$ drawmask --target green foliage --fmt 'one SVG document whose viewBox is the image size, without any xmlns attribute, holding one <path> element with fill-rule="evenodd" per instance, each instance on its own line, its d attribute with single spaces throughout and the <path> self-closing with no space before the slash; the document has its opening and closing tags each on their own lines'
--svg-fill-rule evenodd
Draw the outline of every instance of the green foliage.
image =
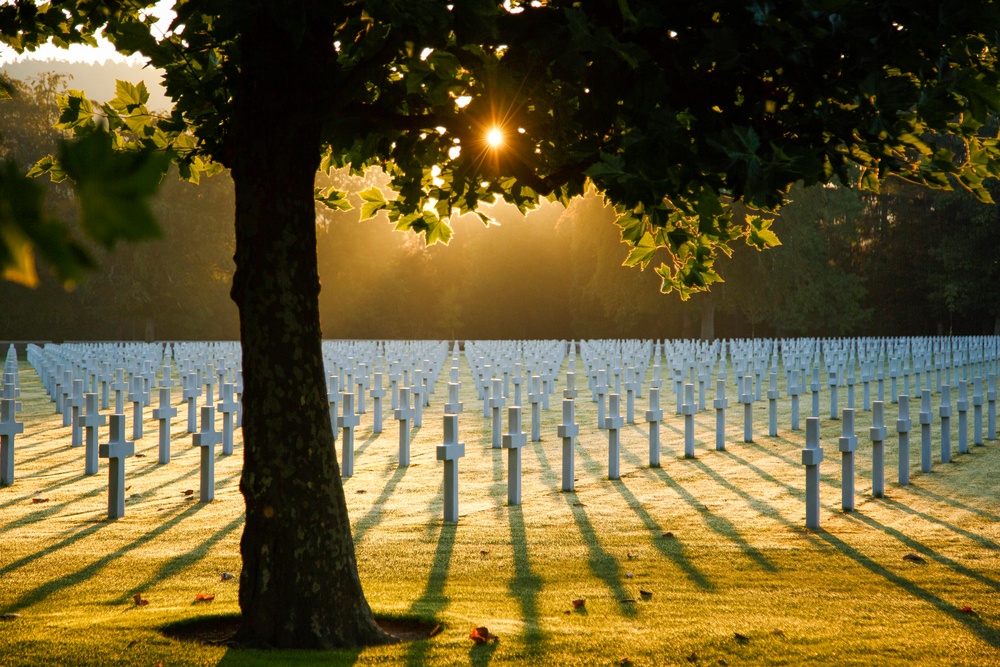
<svg viewBox="0 0 1000 667">
<path fill-rule="evenodd" d="M 777 245 L 776 235 L 753 216 L 733 225 L 730 208 L 735 202 L 766 213 L 784 205 L 791 184 L 850 183 L 877 193 L 890 175 L 935 188 L 965 187 L 983 201 L 991 200 L 984 180 L 1000 174 L 997 138 L 981 133 L 989 113 L 1000 111 L 995 32 L 1000 26 L 1000 11 L 994 2 L 895 2 L 881 8 L 860 0 L 823 4 L 802 1 L 762 5 L 749 12 L 744 2 L 725 0 L 667 8 L 655 0 L 521 3 L 516 14 L 493 2 L 442 4 L 429 0 L 401 4 L 370 2 L 360 12 L 338 3 L 309 5 L 293 16 L 256 2 L 234 11 L 194 2 L 177 2 L 177 17 L 165 35 L 153 34 L 146 2 L 105 4 L 108 12 L 91 11 L 84 3 L 68 2 L 26 13 L 0 7 L 4 41 L 20 51 L 51 37 L 59 44 L 86 43 L 101 29 L 123 54 L 141 52 L 166 73 L 164 83 L 176 106 L 167 118 L 153 118 L 146 109 L 146 90 L 121 82 L 114 100 L 98 107 L 119 148 L 161 150 L 180 165 L 182 176 L 195 181 L 232 161 L 240 149 L 231 140 L 234 91 L 247 52 L 238 46 L 249 26 L 260 25 L 297 43 L 319 31 L 338 48 L 323 55 L 323 87 L 289 101 L 283 113 L 324 116 L 322 169 L 349 167 L 355 174 L 379 165 L 390 175 L 391 198 L 363 199 L 363 218 L 384 210 L 397 228 L 424 234 L 427 243 L 449 241 L 451 212 L 467 213 L 500 197 L 527 213 L 545 199 L 565 203 L 593 184 L 617 208 L 623 241 L 632 247 L 628 262 L 645 268 L 657 250 L 667 259 L 657 267 L 665 288 L 686 296 L 718 280 L 713 263 L 739 237 L 758 249 Z M 99 110 L 73 90 L 64 101 L 59 127 L 79 135 L 91 131 Z M 484 141 L 493 126 L 504 132 L 504 143 L 495 149 Z M 344 207 L 347 200 L 318 192 L 323 204 Z M 38 168 L 60 178 L 59 165 L 43 163 Z"/>
</svg>

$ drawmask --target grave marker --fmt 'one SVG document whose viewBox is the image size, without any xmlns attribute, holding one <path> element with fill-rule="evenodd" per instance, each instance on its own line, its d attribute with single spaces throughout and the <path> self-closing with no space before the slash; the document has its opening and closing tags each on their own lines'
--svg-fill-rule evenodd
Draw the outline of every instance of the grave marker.
<svg viewBox="0 0 1000 667">
<path fill-rule="evenodd" d="M 932 468 L 932 441 L 931 428 L 932 420 L 931 393 L 930 389 L 924 389 L 921 394 L 921 410 L 919 414 L 919 419 L 921 426 L 921 472 L 931 472 Z"/>
<path fill-rule="evenodd" d="M 909 395 L 902 394 L 897 396 L 899 417 L 896 423 L 896 428 L 898 435 L 898 483 L 902 485 L 909 485 L 910 450 L 909 452 L 909 433 L 911 428 L 911 424 L 909 412 Z"/>
<path fill-rule="evenodd" d="M 713 404 L 716 411 L 716 451 L 725 451 L 725 438 L 726 432 L 725 415 L 725 411 L 728 406 L 728 400 L 725 395 L 725 378 L 718 378 L 716 386 L 716 397 Z"/>
<path fill-rule="evenodd" d="M 645 417 L 649 425 L 649 463 L 650 467 L 660 467 L 660 423 L 663 417 L 663 412 L 660 406 L 659 388 L 655 387 L 651 387 L 649 391 L 649 409 L 645 412 Z"/>
<path fill-rule="evenodd" d="M 508 433 L 502 436 L 502 447 L 508 450 L 508 505 L 515 506 L 521 504 L 521 449 L 527 444 L 527 435 L 521 429 L 521 406 L 510 406 L 508 410 Z"/>
<path fill-rule="evenodd" d="M 575 471 L 575 460 L 573 440 L 579 433 L 579 425 L 575 423 L 575 402 L 573 398 L 564 398 L 562 405 L 562 422 L 557 428 L 557 434 L 562 440 L 562 491 L 573 491 L 575 487 L 574 483 Z"/>
<path fill-rule="evenodd" d="M 839 448 L 842 454 L 842 509 L 847 512 L 854 511 L 855 462 L 855 453 L 857 449 L 857 439 L 854 428 L 854 408 L 845 408 L 843 412 L 842 435 L 839 441 Z"/>
<path fill-rule="evenodd" d="M 802 451 L 802 462 L 806 469 L 806 527 L 812 529 L 819 529 L 819 511 L 820 507 L 819 490 L 820 474 L 819 465 L 823 459 L 823 450 L 820 445 L 819 434 L 819 417 L 808 417 L 806 421 L 806 446 Z"/>
<path fill-rule="evenodd" d="M 946 385 L 942 385 L 941 390 L 941 398 L 939 410 L 939 414 L 941 422 L 941 458 L 943 463 L 948 463 L 951 459 L 951 434 L 950 419 L 952 410 L 950 396 L 950 387 Z"/>
<path fill-rule="evenodd" d="M 884 401 L 878 400 L 872 403 L 872 411 L 873 425 L 870 429 L 870 437 L 872 441 L 873 460 L 872 469 L 872 496 L 879 498 L 884 497 L 884 443 L 887 432 L 884 422 Z"/>
<path fill-rule="evenodd" d="M 343 430 L 342 445 L 342 455 L 341 476 L 346 478 L 353 476 L 354 464 L 354 429 L 360 424 L 360 417 L 354 412 L 354 394 L 350 391 L 344 391 L 342 395 L 343 414 L 338 419 L 338 426 Z"/>
<path fill-rule="evenodd" d="M 221 443 L 221 434 L 215 430 L 214 417 L 214 408 L 210 405 L 201 407 L 201 429 L 193 435 L 193 447 L 200 447 L 200 502 L 207 503 L 214 501 L 214 463 L 215 459 L 214 446 Z"/>
<path fill-rule="evenodd" d="M 113 520 L 124 516 L 125 486 L 125 478 L 124 459 L 134 454 L 134 443 L 125 439 L 125 416 L 121 414 L 113 414 L 110 418 L 110 430 L 109 443 L 99 444 L 99 458 L 109 458 L 109 478 L 108 517 Z"/>
<path fill-rule="evenodd" d="M 0 486 L 9 486 L 13 484 L 15 476 L 14 455 L 16 435 L 23 433 L 24 424 L 16 421 L 15 399 L 11 398 L 0 399 Z"/>
<path fill-rule="evenodd" d="M 459 423 L 457 414 L 444 414 L 444 443 L 436 447 L 436 459 L 444 462 L 444 476 L 443 521 L 448 522 L 457 522 L 459 517 L 458 492 L 458 460 L 465 455 L 465 444 L 458 441 L 458 431 Z"/>
<path fill-rule="evenodd" d="M 394 414 L 399 423 L 399 467 L 407 467 L 410 463 L 410 422 L 415 414 L 413 409 L 410 406 L 410 391 L 408 387 L 402 386 L 399 388 L 398 401 L 399 408 L 395 409 Z"/>
<path fill-rule="evenodd" d="M 608 440 L 609 444 L 608 455 L 608 473 L 609 479 L 614 480 L 620 479 L 620 431 L 624 421 L 620 414 L 620 394 L 612 393 L 608 395 L 609 401 L 609 415 L 605 421 L 605 428 L 608 432 Z"/>
<path fill-rule="evenodd" d="M 99 413 L 98 402 L 98 395 L 94 393 L 86 393 L 85 398 L 86 410 L 84 414 L 79 416 L 78 420 L 85 433 L 85 475 L 92 475 L 98 473 L 99 461 L 99 428 L 107 423 L 107 417 Z"/>
</svg>

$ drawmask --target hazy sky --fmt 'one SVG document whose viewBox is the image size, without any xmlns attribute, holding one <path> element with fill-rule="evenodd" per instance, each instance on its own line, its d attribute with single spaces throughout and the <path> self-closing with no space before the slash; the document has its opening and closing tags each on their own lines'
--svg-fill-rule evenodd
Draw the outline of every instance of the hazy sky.
<svg viewBox="0 0 1000 667">
<path fill-rule="evenodd" d="M 14 78 L 25 79 L 49 71 L 67 74 L 73 78 L 67 82 L 67 88 L 83 90 L 89 98 L 103 102 L 113 97 L 115 93 L 115 79 L 124 79 L 134 84 L 143 79 L 150 93 L 149 109 L 168 109 L 170 105 L 160 84 L 163 72 L 145 67 L 147 60 L 140 55 L 126 57 L 118 54 L 108 41 L 98 35 L 98 48 L 75 44 L 66 49 L 47 44 L 29 53 L 19 54 L 4 44 L 0 44 L 0 69 Z M 154 31 L 166 32 L 174 15 L 171 9 L 174 0 L 160 0 L 150 12 L 159 19 L 154 26 Z"/>
</svg>

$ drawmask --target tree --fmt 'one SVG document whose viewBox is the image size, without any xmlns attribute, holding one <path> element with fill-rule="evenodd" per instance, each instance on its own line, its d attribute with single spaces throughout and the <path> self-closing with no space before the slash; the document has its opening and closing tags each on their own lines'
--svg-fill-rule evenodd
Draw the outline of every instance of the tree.
<svg viewBox="0 0 1000 667">
<path fill-rule="evenodd" d="M 316 169 L 382 167 L 396 198 L 374 189 L 362 192 L 364 218 L 384 209 L 401 229 L 423 233 L 428 243 L 449 241 L 451 212 L 472 212 L 498 196 L 526 211 L 544 197 L 567 203 L 592 183 L 615 205 L 623 239 L 633 246 L 626 263 L 645 266 L 660 252 L 662 284 L 686 295 L 715 281 L 714 258 L 740 237 L 760 249 L 778 242 L 763 217 L 733 223 L 730 202 L 768 211 L 780 206 L 791 183 L 849 182 L 850 167 L 860 167 L 862 187 L 874 188 L 891 173 L 930 186 L 949 187 L 953 179 L 987 199 L 982 180 L 999 172 L 997 140 L 977 134 L 989 111 L 1000 109 L 994 35 L 1000 21 L 995 3 L 955 0 L 725 1 L 668 5 L 657 0 L 440 1 L 305 0 L 290 10 L 275 1 L 181 0 L 167 34 L 152 31 L 151 0 L 56 0 L 44 5 L 18 0 L 0 7 L 0 36 L 20 51 L 52 37 L 59 44 L 91 41 L 99 29 L 123 53 L 141 52 L 166 73 L 163 81 L 175 107 L 168 119 L 150 117 L 143 89 L 122 84 L 114 101 L 100 107 L 101 123 L 83 95 L 67 96 L 59 125 L 76 134 L 88 158 L 103 160 L 111 148 L 134 152 L 133 172 L 147 173 L 153 153 L 172 157 L 185 177 L 196 179 L 219 164 L 230 167 L 235 186 L 236 267 L 231 294 L 239 309 L 243 351 L 245 464 L 240 486 L 247 505 L 239 596 L 243 620 L 238 639 L 249 644 L 288 647 L 348 646 L 384 641 L 361 590 L 325 400 L 320 342 L 314 196 L 335 207 L 347 206 L 343 192 L 314 190 Z M 79 169 L 70 148 L 41 163 L 35 173 L 66 169 L 84 193 L 99 189 L 100 173 Z M 951 135 L 964 149 L 958 154 L 943 146 L 935 134 Z M 114 225 L 100 229 L 114 240 L 132 229 Z M 145 180 L 135 177 L 128 194 L 139 197 Z"/>
</svg>

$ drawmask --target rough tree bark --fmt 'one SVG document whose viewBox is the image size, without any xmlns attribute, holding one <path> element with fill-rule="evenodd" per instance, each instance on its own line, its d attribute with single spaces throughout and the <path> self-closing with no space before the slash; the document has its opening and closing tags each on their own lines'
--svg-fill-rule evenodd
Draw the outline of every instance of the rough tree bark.
<svg viewBox="0 0 1000 667">
<path fill-rule="evenodd" d="M 244 30 L 245 45 L 239 84 L 235 91 L 230 163 L 236 194 L 236 252 L 232 296 L 239 309 L 244 381 L 244 464 L 240 487 L 246 503 L 246 522 L 241 542 L 242 568 L 239 597 L 243 622 L 235 640 L 245 645 L 285 648 L 327 648 L 376 644 L 391 640 L 375 623 L 361 587 L 326 399 L 318 305 L 319 285 L 316 254 L 314 180 L 320 157 L 321 120 L 309 103 L 309 92 L 321 78 L 313 71 L 324 63 L 323 35 L 311 44 L 275 32 L 275 23 L 259 17 L 260 31 Z"/>
</svg>

